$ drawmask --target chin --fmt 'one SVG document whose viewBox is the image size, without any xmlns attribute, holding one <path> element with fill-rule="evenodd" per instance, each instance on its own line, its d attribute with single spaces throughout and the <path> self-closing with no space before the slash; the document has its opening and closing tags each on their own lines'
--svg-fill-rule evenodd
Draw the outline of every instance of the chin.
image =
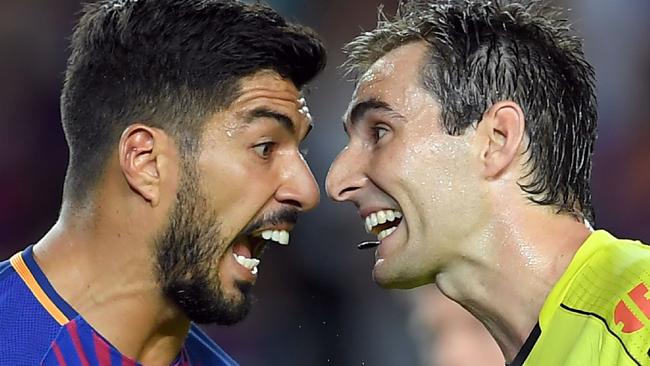
<svg viewBox="0 0 650 366">
<path fill-rule="evenodd" d="M 381 273 L 381 271 L 373 270 L 373 279 L 376 284 L 385 289 L 409 289 L 425 284 L 423 283 L 418 283 L 411 280 L 411 279 L 398 276 L 393 276 L 389 274 Z"/>
<path fill-rule="evenodd" d="M 387 289 L 410 289 L 428 284 L 434 282 L 432 277 L 422 274 L 410 273 L 408 271 L 399 271 L 395 268 L 390 268 L 389 263 L 384 262 L 379 265 L 376 265 L 372 272 L 374 282 L 381 287 Z"/>
<path fill-rule="evenodd" d="M 220 286 L 215 286 L 210 284 L 206 281 L 175 281 L 170 283 L 165 286 L 164 291 L 165 295 L 178 305 L 181 311 L 192 321 L 199 324 L 208 324 L 231 325 L 243 320 L 250 310 L 253 298 L 248 292 L 245 286 L 225 289 Z"/>
</svg>

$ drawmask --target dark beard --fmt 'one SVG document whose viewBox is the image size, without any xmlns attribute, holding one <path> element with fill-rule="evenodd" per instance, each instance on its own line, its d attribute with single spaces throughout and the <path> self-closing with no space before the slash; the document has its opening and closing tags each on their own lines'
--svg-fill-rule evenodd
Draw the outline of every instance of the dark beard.
<svg viewBox="0 0 650 366">
<path fill-rule="evenodd" d="M 214 211 L 209 209 L 209 205 L 196 185 L 198 178 L 191 167 L 186 169 L 178 191 L 176 204 L 172 210 L 168 227 L 155 242 L 155 253 L 157 261 L 157 274 L 164 295 L 175 303 L 193 322 L 201 324 L 216 323 L 222 325 L 231 325 L 240 321 L 247 315 L 251 308 L 252 298 L 250 294 L 250 285 L 246 283 L 236 283 L 241 295 L 227 297 L 218 278 L 218 265 L 229 245 L 220 236 L 220 224 Z"/>
</svg>

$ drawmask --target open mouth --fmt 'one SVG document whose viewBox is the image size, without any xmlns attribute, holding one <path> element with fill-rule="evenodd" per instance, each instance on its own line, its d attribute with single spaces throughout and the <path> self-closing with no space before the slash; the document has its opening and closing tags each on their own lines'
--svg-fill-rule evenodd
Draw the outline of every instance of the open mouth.
<svg viewBox="0 0 650 366">
<path fill-rule="evenodd" d="M 268 245 L 274 243 L 282 245 L 288 245 L 290 236 L 288 230 L 280 229 L 264 229 L 249 235 L 244 235 L 234 241 L 233 250 L 233 255 L 238 264 L 249 270 L 253 276 L 258 274 L 258 267 L 261 262 L 261 257 Z"/>
<path fill-rule="evenodd" d="M 365 217 L 365 228 L 367 232 L 376 235 L 378 240 L 381 241 L 393 233 L 402 220 L 403 215 L 399 210 L 385 209 L 371 213 Z"/>
</svg>

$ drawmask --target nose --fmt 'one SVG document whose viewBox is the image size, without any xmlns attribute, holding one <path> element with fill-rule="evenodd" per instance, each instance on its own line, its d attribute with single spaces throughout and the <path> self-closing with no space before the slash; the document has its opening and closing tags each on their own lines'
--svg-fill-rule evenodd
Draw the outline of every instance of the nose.
<svg viewBox="0 0 650 366">
<path fill-rule="evenodd" d="M 315 179 L 307 163 L 299 152 L 296 156 L 298 157 L 289 165 L 293 168 L 284 169 L 282 173 L 283 177 L 283 183 L 276 192 L 276 198 L 279 202 L 297 207 L 302 211 L 307 211 L 313 209 L 318 205 L 320 198 L 320 192 Z"/>
<path fill-rule="evenodd" d="M 351 200 L 354 195 L 366 182 L 367 178 L 362 172 L 360 168 L 362 165 L 360 160 L 356 159 L 352 151 L 347 146 L 336 158 L 330 167 L 326 180 L 326 189 L 329 197 L 336 201 L 341 202 Z"/>
</svg>

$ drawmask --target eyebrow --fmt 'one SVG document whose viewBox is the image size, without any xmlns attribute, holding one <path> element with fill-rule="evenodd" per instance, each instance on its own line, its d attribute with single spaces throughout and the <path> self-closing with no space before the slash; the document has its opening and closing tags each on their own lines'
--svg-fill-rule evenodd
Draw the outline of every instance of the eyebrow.
<svg viewBox="0 0 650 366">
<path fill-rule="evenodd" d="M 291 118 L 286 115 L 272 110 L 265 107 L 262 107 L 251 110 L 248 114 L 245 120 L 246 123 L 253 123 L 256 119 L 263 118 L 269 118 L 274 120 L 277 122 L 289 132 L 292 134 L 295 134 L 295 126 Z"/>
<path fill-rule="evenodd" d="M 371 99 L 357 103 L 350 111 L 348 116 L 351 124 L 353 125 L 362 118 L 363 118 L 365 114 L 372 110 L 380 110 L 395 113 L 399 117 L 403 118 L 403 116 L 391 108 L 389 104 L 383 101 L 376 98 Z M 344 126 L 346 121 L 347 118 L 344 118 Z"/>
<path fill-rule="evenodd" d="M 287 130 L 289 133 L 294 134 L 296 133 L 296 128 L 294 123 L 290 117 L 286 115 L 270 109 L 266 107 L 261 107 L 251 110 L 246 117 L 245 122 L 249 124 L 254 122 L 257 118 L 269 118 L 274 120 Z M 314 126 L 312 122 L 310 121 L 305 134 L 301 141 L 306 139 L 307 135 L 311 132 Z"/>
</svg>

